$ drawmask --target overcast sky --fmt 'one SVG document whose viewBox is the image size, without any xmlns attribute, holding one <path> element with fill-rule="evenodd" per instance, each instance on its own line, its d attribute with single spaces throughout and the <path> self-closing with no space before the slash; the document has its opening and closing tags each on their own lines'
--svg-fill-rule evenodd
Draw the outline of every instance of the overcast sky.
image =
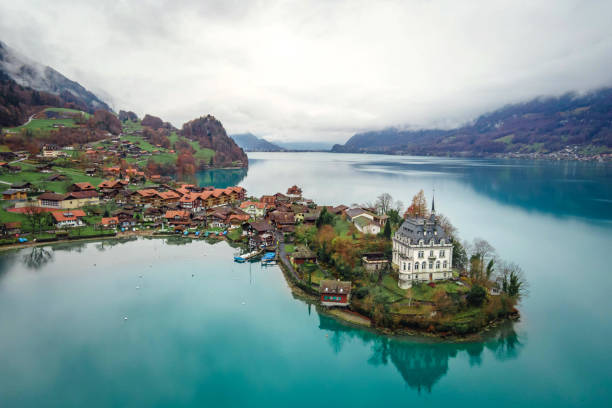
<svg viewBox="0 0 612 408">
<path fill-rule="evenodd" d="M 612 0 L 493 1 L 422 0 L 408 1 L 232 1 L 55 1 L 0 0 L 0 40 L 29 57 L 54 68 L 98 94 L 117 110 L 122 109 L 157 115 L 179 127 L 186 121 L 209 112 L 221 120 L 229 133 L 250 131 L 273 140 L 303 140 L 343 142 L 355 132 L 392 126 L 408 127 L 451 126 L 470 120 L 480 113 L 539 95 L 555 95 L 571 90 L 583 91 L 612 84 Z"/>
</svg>

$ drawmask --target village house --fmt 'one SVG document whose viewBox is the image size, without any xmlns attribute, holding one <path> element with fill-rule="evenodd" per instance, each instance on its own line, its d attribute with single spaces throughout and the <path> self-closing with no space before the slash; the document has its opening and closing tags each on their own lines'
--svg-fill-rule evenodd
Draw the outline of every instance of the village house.
<svg viewBox="0 0 612 408">
<path fill-rule="evenodd" d="M 101 220 L 101 225 L 106 228 L 115 228 L 119 225 L 119 221 L 118 217 L 103 217 Z"/>
<path fill-rule="evenodd" d="M 38 206 L 48 208 L 62 208 L 62 202 L 66 196 L 64 195 L 51 192 L 46 192 L 38 196 Z"/>
<path fill-rule="evenodd" d="M 21 222 L 9 222 L 1 224 L 0 225 L 0 234 L 4 236 L 14 235 L 22 233 L 21 232 Z"/>
<path fill-rule="evenodd" d="M 249 239 L 248 245 L 252 248 L 259 248 L 273 246 L 275 241 L 274 236 L 274 231 L 272 226 L 269 222 L 265 221 L 256 221 L 252 222 L 243 224 L 243 233 L 247 235 Z"/>
<path fill-rule="evenodd" d="M 366 253 L 362 254 L 362 264 L 367 272 L 372 273 L 377 272 L 384 269 L 389 263 L 382 252 L 374 252 L 370 253 Z"/>
<path fill-rule="evenodd" d="M 296 199 L 300 199 L 302 196 L 302 189 L 295 185 L 294 185 L 288 189 L 287 192 L 287 196 L 292 199 L 294 200 Z"/>
<path fill-rule="evenodd" d="M 292 264 L 297 265 L 301 265 L 305 263 L 316 263 L 317 261 L 316 254 L 305 246 L 298 246 L 294 252 L 288 254 L 289 257 Z"/>
<path fill-rule="evenodd" d="M 351 282 L 335 280 L 321 280 L 320 282 L 319 289 L 321 305 L 329 307 L 336 306 L 348 306 L 350 302 L 351 288 Z"/>
<path fill-rule="evenodd" d="M 148 222 L 156 222 L 160 221 L 163 217 L 164 216 L 164 212 L 158 208 L 150 207 L 143 212 L 143 221 Z"/>
<path fill-rule="evenodd" d="M 265 204 L 270 208 L 275 206 L 276 198 L 275 196 L 271 195 L 263 195 L 259 201 Z"/>
<path fill-rule="evenodd" d="M 453 246 L 450 238 L 438 222 L 435 213 L 435 206 L 432 199 L 432 212 L 430 218 L 407 218 L 393 236 L 393 252 L 392 263 L 399 273 L 398 286 L 403 289 L 412 287 L 413 282 L 421 282 L 448 279 L 452 277 L 452 256 Z"/>
<path fill-rule="evenodd" d="M 89 191 L 93 191 L 96 189 L 95 188 L 91 183 L 87 182 L 77 182 L 79 183 L 75 183 L 68 187 L 68 191 L 70 192 Z"/>
<path fill-rule="evenodd" d="M 181 225 L 185 226 L 191 224 L 190 216 L 190 212 L 185 210 L 170 210 L 165 213 L 164 218 L 169 225 Z"/>
<path fill-rule="evenodd" d="M 292 212 L 288 212 L 280 211 L 276 210 L 268 214 L 268 217 L 274 227 L 278 230 L 284 232 L 293 232 L 295 225 L 295 217 Z"/>
<path fill-rule="evenodd" d="M 22 190 L 12 189 L 8 189 L 2 192 L 2 199 L 6 201 L 23 201 L 27 200 L 27 194 L 26 192 Z"/>
<path fill-rule="evenodd" d="M 68 211 L 55 211 L 51 213 L 55 221 L 56 227 L 58 228 L 75 227 L 83 225 L 81 218 L 85 216 L 85 212 L 81 210 L 72 210 Z"/>
<path fill-rule="evenodd" d="M 262 218 L 265 216 L 266 208 L 267 208 L 266 204 L 262 202 L 245 201 L 240 204 L 240 209 L 244 211 L 252 217 L 255 218 Z"/>
<path fill-rule="evenodd" d="M 82 207 L 88 205 L 98 205 L 100 202 L 98 194 L 95 190 L 88 190 L 86 191 L 80 191 L 70 192 L 65 195 L 64 198 L 60 204 L 61 208 L 65 208 L 69 209 Z"/>
<path fill-rule="evenodd" d="M 368 234 L 378 234 L 383 229 L 388 217 L 385 215 L 378 215 L 371 211 L 361 208 L 350 208 L 345 211 L 346 216 L 348 221 L 352 222 L 360 232 Z"/>
</svg>

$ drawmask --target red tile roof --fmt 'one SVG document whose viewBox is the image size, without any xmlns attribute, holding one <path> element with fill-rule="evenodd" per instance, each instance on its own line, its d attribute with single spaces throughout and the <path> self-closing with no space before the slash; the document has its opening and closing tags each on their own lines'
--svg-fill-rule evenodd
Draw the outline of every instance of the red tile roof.
<svg viewBox="0 0 612 408">
<path fill-rule="evenodd" d="M 264 209 L 266 208 L 266 204 L 262 202 L 244 201 L 246 202 L 241 203 L 240 207 L 241 209 L 246 208 L 252 205 L 260 209 Z"/>
<path fill-rule="evenodd" d="M 107 226 L 111 225 L 116 224 L 119 222 L 118 217 L 104 217 L 106 218 L 102 218 L 101 223 L 103 226 Z"/>
<path fill-rule="evenodd" d="M 72 221 L 76 220 L 81 217 L 83 217 L 87 214 L 82 210 L 68 210 L 66 211 L 56 211 L 52 212 L 52 215 L 57 222 L 66 221 Z"/>
</svg>

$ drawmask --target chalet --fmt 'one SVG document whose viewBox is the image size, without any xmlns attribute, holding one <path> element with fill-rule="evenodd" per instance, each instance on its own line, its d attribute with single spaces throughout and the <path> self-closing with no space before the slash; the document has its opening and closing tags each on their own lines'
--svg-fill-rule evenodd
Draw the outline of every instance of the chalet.
<svg viewBox="0 0 612 408">
<path fill-rule="evenodd" d="M 68 191 L 72 192 L 85 191 L 95 191 L 95 188 L 91 183 L 87 182 L 77 182 L 79 183 L 75 183 L 70 186 L 69 185 Z"/>
<path fill-rule="evenodd" d="M 254 221 L 256 222 L 244 223 L 242 228 L 249 239 L 249 247 L 254 248 L 259 248 L 273 246 L 275 241 L 274 234 L 274 230 L 272 225 L 266 221 Z"/>
<path fill-rule="evenodd" d="M 271 207 L 275 206 L 276 198 L 275 196 L 269 195 L 265 195 L 261 197 L 260 202 L 261 202 Z"/>
<path fill-rule="evenodd" d="M 265 214 L 266 210 L 266 204 L 262 202 L 245 201 L 240 204 L 240 209 L 244 211 L 252 217 L 255 218 L 263 218 Z"/>
<path fill-rule="evenodd" d="M 163 218 L 164 214 L 160 209 L 152 207 L 148 207 L 143 213 L 143 220 L 146 222 L 157 222 L 161 220 Z"/>
<path fill-rule="evenodd" d="M 305 246 L 301 246 L 296 248 L 294 252 L 288 254 L 291 262 L 295 265 L 300 265 L 306 263 L 316 263 L 317 261 L 316 254 L 306 247 Z"/>
<path fill-rule="evenodd" d="M 275 199 L 275 206 L 277 206 L 277 207 L 282 204 L 289 204 L 291 200 L 290 197 L 287 196 L 281 193 L 277 193 L 274 195 Z"/>
<path fill-rule="evenodd" d="M 101 220 L 101 225 L 106 228 L 115 228 L 119 225 L 119 221 L 118 217 L 103 217 Z"/>
<path fill-rule="evenodd" d="M 137 190 L 131 197 L 134 204 L 143 206 L 147 206 L 154 205 L 159 206 L 160 200 L 157 190 L 153 189 L 144 189 L 142 190 Z"/>
<path fill-rule="evenodd" d="M 48 181 L 63 181 L 67 180 L 67 176 L 63 174 L 59 173 L 58 174 L 54 174 L 48 177 L 47 180 Z"/>
<path fill-rule="evenodd" d="M 30 192 L 35 190 L 35 186 L 32 183 L 28 182 L 24 182 L 22 183 L 16 183 L 11 185 L 11 189 L 24 191 L 25 192 Z"/>
<path fill-rule="evenodd" d="M 294 228 L 295 222 L 295 218 L 294 213 L 290 212 L 284 212 L 276 210 L 269 214 L 269 218 L 271 222 L 277 230 L 286 232 L 290 232 Z"/>
<path fill-rule="evenodd" d="M 96 169 L 94 168 L 86 168 L 85 170 L 85 174 L 91 177 L 95 176 L 96 174 Z"/>
<path fill-rule="evenodd" d="M 366 253 L 362 254 L 362 264 L 367 272 L 373 273 L 384 269 L 389 263 L 382 252 L 373 252 L 371 253 Z"/>
<path fill-rule="evenodd" d="M 350 301 L 351 289 L 351 282 L 335 280 L 321 280 L 320 282 L 319 289 L 321 305 L 330 307 L 333 306 L 348 306 Z"/>
<path fill-rule="evenodd" d="M 121 168 L 119 167 L 105 167 L 104 169 L 103 167 L 103 172 L 104 176 L 111 177 L 119 177 L 121 172 Z"/>
<path fill-rule="evenodd" d="M 177 192 L 170 190 L 169 191 L 157 192 L 157 196 L 158 195 L 160 200 L 160 204 L 168 205 L 169 204 L 178 204 L 181 196 Z"/>
<path fill-rule="evenodd" d="M 8 189 L 2 192 L 2 199 L 8 201 L 23 201 L 27 200 L 27 194 L 25 191 L 14 189 Z"/>
<path fill-rule="evenodd" d="M 8 222 L 6 223 L 0 224 L 0 233 L 5 236 L 20 234 L 21 232 L 21 222 Z"/>
<path fill-rule="evenodd" d="M 84 211 L 80 210 L 71 210 L 69 211 L 55 211 L 51 213 L 55 221 L 56 227 L 60 228 L 71 227 L 75 227 L 83 225 L 81 218 L 85 216 Z"/>
<path fill-rule="evenodd" d="M 84 191 L 75 191 L 67 193 L 64 197 L 64 199 L 61 204 L 61 208 L 77 208 L 82 207 L 88 205 L 98 205 L 100 202 L 98 194 L 95 190 L 88 190 Z"/>
<path fill-rule="evenodd" d="M 119 226 L 123 228 L 129 228 L 135 226 L 137 222 L 134 211 L 129 210 L 125 209 L 121 209 L 113 212 L 113 217 L 117 217 Z"/>
<path fill-rule="evenodd" d="M 318 214 L 310 212 L 305 214 L 304 215 L 302 222 L 305 225 L 315 225 L 318 218 Z"/>
<path fill-rule="evenodd" d="M 36 166 L 37 171 L 41 173 L 51 173 L 53 170 L 52 166 L 54 165 L 51 163 L 44 163 L 46 164 L 41 164 Z"/>
<path fill-rule="evenodd" d="M 191 223 L 189 211 L 183 210 L 170 210 L 165 213 L 164 217 L 167 222 L 171 225 L 187 225 Z"/>
<path fill-rule="evenodd" d="M 53 193 L 54 192 L 46 192 L 38 196 L 38 206 L 48 208 L 62 208 L 62 203 L 65 197 L 65 195 Z"/>
<path fill-rule="evenodd" d="M 200 194 L 191 192 L 187 190 L 187 191 L 179 200 L 179 204 L 181 208 L 188 209 L 192 210 L 196 212 L 200 211 L 205 208 L 202 205 L 203 201 Z"/>
</svg>

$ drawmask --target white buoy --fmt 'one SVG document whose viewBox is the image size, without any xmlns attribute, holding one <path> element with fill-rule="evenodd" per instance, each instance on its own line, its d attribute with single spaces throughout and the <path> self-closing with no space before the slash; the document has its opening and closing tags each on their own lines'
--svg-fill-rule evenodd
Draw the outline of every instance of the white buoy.
<svg viewBox="0 0 612 408">
<path fill-rule="evenodd" d="M 242 302 L 242 305 L 245 305 L 246 303 L 247 302 Z"/>
<path fill-rule="evenodd" d="M 136 289 L 140 289 L 140 286 L 136 286 Z"/>
<path fill-rule="evenodd" d="M 124 321 L 127 321 L 128 319 L 127 315 L 125 318 L 124 316 Z"/>
</svg>

